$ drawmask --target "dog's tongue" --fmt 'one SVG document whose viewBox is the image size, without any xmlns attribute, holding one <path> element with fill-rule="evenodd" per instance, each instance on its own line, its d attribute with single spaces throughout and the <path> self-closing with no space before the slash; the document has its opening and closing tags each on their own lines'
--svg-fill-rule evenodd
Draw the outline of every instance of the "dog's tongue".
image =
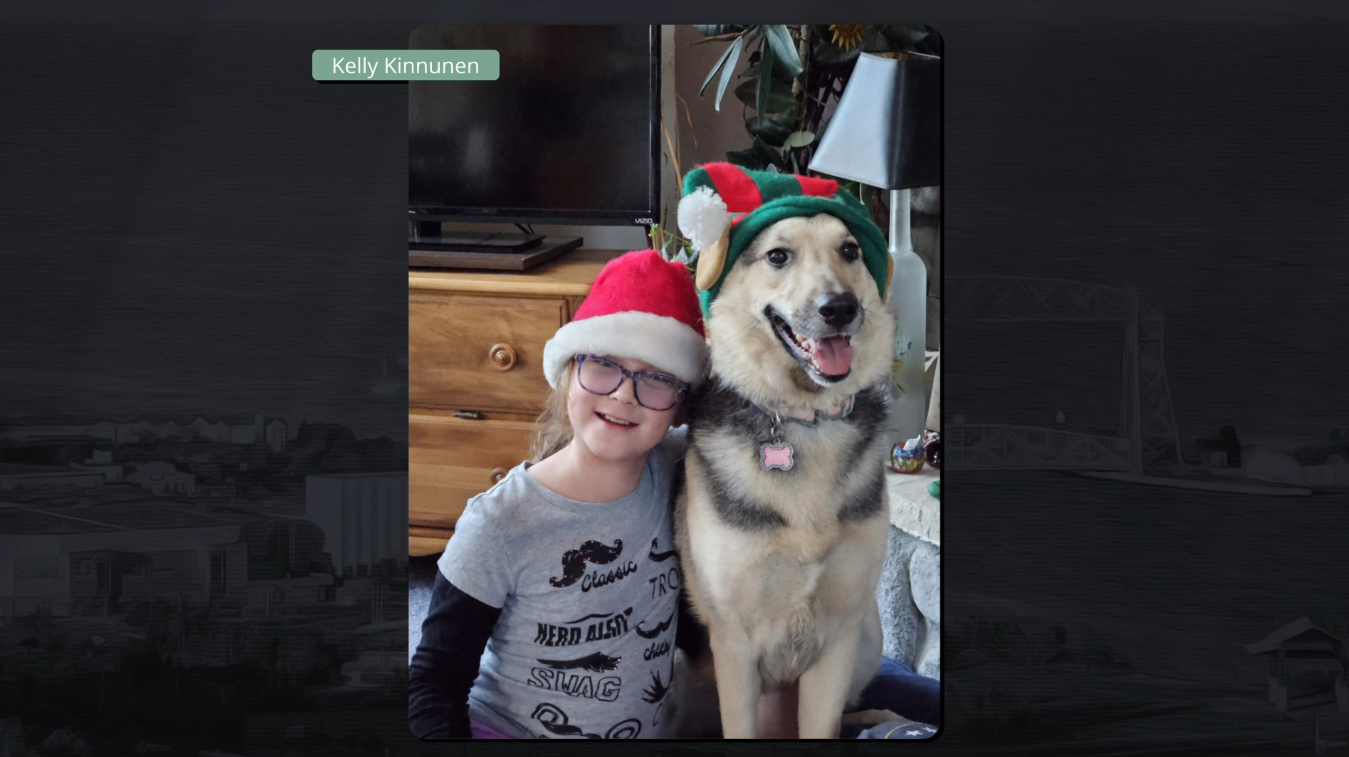
<svg viewBox="0 0 1349 757">
<path fill-rule="evenodd" d="M 853 349 L 846 336 L 834 336 L 815 340 L 813 356 L 816 367 L 826 375 L 835 376 L 845 374 L 850 371 Z"/>
</svg>

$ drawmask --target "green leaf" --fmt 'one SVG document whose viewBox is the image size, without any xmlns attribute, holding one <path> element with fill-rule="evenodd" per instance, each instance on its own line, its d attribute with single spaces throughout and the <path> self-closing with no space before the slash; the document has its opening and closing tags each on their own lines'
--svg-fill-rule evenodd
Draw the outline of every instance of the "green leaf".
<svg viewBox="0 0 1349 757">
<path fill-rule="evenodd" d="M 873 29 L 869 29 L 864 35 L 860 46 L 864 52 L 876 54 L 891 52 L 897 49 L 904 51 L 911 51 L 911 45 L 902 41 L 893 45 L 880 28 Z"/>
<path fill-rule="evenodd" d="M 792 94 L 791 86 L 774 78 L 767 96 L 765 106 L 768 113 L 789 115 L 793 121 L 798 116 L 801 104 Z M 757 96 L 758 82 L 757 75 L 755 79 L 743 82 L 736 87 L 734 91 L 737 98 L 746 105 L 753 107 L 757 104 Z"/>
<path fill-rule="evenodd" d="M 761 139 L 756 137 L 750 151 L 762 157 L 766 165 L 773 165 L 781 170 L 786 170 L 786 163 L 779 152 L 769 146 Z"/>
<path fill-rule="evenodd" d="M 855 60 L 861 52 L 863 45 L 856 45 L 846 51 L 832 43 L 828 35 L 821 37 L 816 37 L 812 50 L 812 66 L 820 65 L 825 66 L 849 62 Z"/>
<path fill-rule="evenodd" d="M 753 79 L 741 82 L 733 91 L 736 97 L 747 106 L 753 106 L 756 97 L 757 85 L 757 74 Z"/>
<path fill-rule="evenodd" d="M 801 73 L 804 68 L 787 29 L 785 25 L 766 25 L 764 29 L 766 38 L 777 62 L 786 69 L 790 76 L 795 76 Z"/>
<path fill-rule="evenodd" d="M 699 91 L 699 96 L 702 97 L 708 85 L 716 75 L 718 71 L 724 67 L 732 52 L 738 50 L 737 46 L 740 42 L 741 38 L 737 38 L 735 42 L 730 46 L 727 49 L 719 59 L 702 84 Z"/>
<path fill-rule="evenodd" d="M 786 148 L 793 148 L 804 147 L 810 144 L 814 141 L 815 137 L 814 133 L 807 131 L 797 131 L 786 137 L 783 143 Z"/>
<path fill-rule="evenodd" d="M 751 170 L 767 170 L 770 165 L 776 167 L 780 170 L 785 170 L 785 164 L 780 154 L 756 137 L 750 149 L 738 151 L 730 151 L 726 153 L 728 161 L 735 165 Z"/>
<path fill-rule="evenodd" d="M 881 28 L 881 34 L 896 45 L 901 50 L 915 50 L 919 44 L 928 36 L 928 30 L 920 25 L 890 25 Z"/>
<path fill-rule="evenodd" d="M 761 57 L 757 79 L 756 102 L 755 107 L 756 115 L 762 125 L 762 120 L 767 111 L 767 97 L 772 85 L 771 73 L 775 56 L 772 45 L 766 44 L 761 46 Z"/>
<path fill-rule="evenodd" d="M 741 36 L 742 32 L 734 32 L 730 33 L 714 36 L 704 38 L 693 43 L 695 45 L 705 44 L 710 42 L 729 41 Z"/>
<path fill-rule="evenodd" d="M 727 161 L 735 165 L 750 170 L 764 170 L 768 163 L 764 158 L 758 155 L 752 150 L 744 150 L 740 151 L 726 151 Z"/>
<path fill-rule="evenodd" d="M 718 87 L 714 105 L 714 109 L 719 112 L 720 108 L 720 103 L 739 58 L 740 52 L 744 42 L 744 37 L 740 37 L 735 40 L 727 52 L 729 62 L 723 67 L 722 74 Z"/>
<path fill-rule="evenodd" d="M 774 147 L 784 147 L 785 140 L 792 134 L 792 122 L 779 120 L 769 117 L 761 120 L 756 117 L 746 118 L 746 128 L 753 135 L 760 138 L 766 143 Z"/>
<path fill-rule="evenodd" d="M 707 37 L 717 36 L 742 32 L 746 27 L 743 25 L 724 25 L 694 25 L 695 30 Z"/>
</svg>

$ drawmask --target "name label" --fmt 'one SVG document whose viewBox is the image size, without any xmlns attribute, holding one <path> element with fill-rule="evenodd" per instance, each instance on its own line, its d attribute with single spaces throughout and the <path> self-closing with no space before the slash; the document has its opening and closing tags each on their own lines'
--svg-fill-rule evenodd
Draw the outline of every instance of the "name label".
<svg viewBox="0 0 1349 757">
<path fill-rule="evenodd" d="M 311 59 L 311 75 L 315 81 L 335 81 L 498 80 L 500 75 L 500 58 L 497 50 L 314 50 Z"/>
</svg>

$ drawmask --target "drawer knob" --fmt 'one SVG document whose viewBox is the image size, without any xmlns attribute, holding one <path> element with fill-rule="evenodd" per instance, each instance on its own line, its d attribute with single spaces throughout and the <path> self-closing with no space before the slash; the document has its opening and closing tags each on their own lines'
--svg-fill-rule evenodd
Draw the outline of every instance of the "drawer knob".
<svg viewBox="0 0 1349 757">
<path fill-rule="evenodd" d="M 500 371 L 509 371 L 514 367 L 517 361 L 517 355 L 514 349 L 506 343 L 493 345 L 489 351 L 489 358 L 493 366 Z"/>
<path fill-rule="evenodd" d="M 495 484 L 499 482 L 504 478 L 508 471 L 504 468 L 496 468 L 491 471 L 490 476 L 492 483 Z"/>
</svg>

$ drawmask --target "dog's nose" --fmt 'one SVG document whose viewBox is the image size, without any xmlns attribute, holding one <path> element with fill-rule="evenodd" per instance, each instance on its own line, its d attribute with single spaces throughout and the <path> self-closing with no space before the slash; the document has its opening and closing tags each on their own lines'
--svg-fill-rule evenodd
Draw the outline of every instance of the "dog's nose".
<svg viewBox="0 0 1349 757">
<path fill-rule="evenodd" d="M 817 310 L 827 324 L 836 328 L 840 328 L 849 324 L 856 318 L 859 305 L 857 297 L 848 291 L 841 293 L 830 293 L 822 295 L 817 299 Z"/>
</svg>

